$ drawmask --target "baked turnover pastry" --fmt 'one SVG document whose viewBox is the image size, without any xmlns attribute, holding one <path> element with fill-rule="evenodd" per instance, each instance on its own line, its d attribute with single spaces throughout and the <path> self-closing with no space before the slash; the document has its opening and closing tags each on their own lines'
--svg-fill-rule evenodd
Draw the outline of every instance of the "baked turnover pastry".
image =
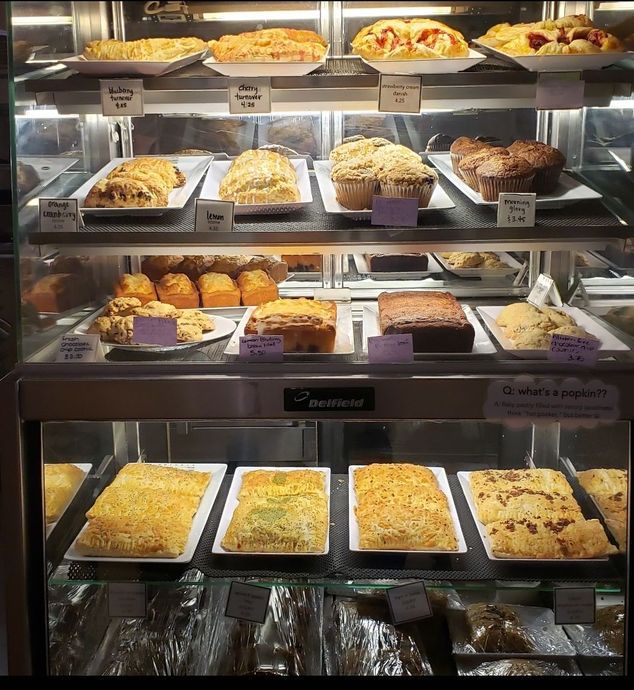
<svg viewBox="0 0 634 690">
<path fill-rule="evenodd" d="M 280 335 L 284 337 L 284 352 L 293 352 L 329 353 L 334 351 L 336 335 L 337 307 L 335 302 L 299 299 L 281 299 L 263 304 L 255 309 L 249 319 L 245 328 L 245 335 Z"/>
<path fill-rule="evenodd" d="M 121 41 L 116 39 L 96 40 L 89 42 L 84 49 L 83 57 L 88 60 L 146 61 L 171 61 L 206 50 L 206 42 L 194 37 L 185 37 L 183 38 L 149 38 L 131 41 Z"/>
<path fill-rule="evenodd" d="M 79 467 L 69 463 L 45 463 L 44 468 L 45 510 L 46 524 L 57 522 L 84 478 L 85 474 Z"/>
<path fill-rule="evenodd" d="M 329 514 L 325 478 L 322 472 L 311 470 L 290 470 L 286 472 L 271 470 L 258 470 L 244 473 L 238 496 L 239 503 L 234 512 L 221 544 L 228 551 L 277 553 L 316 553 L 324 550 L 329 527 L 328 520 Z"/>
<path fill-rule="evenodd" d="M 592 497 L 602 513 L 608 527 L 618 542 L 619 549 L 623 554 L 627 547 L 627 518 L 628 474 L 627 470 L 615 469 L 592 469 L 579 472 L 577 476 L 579 482 L 588 494 Z"/>
<path fill-rule="evenodd" d="M 444 292 L 412 292 L 381 293 L 378 298 L 380 330 L 382 335 L 412 333 L 414 352 L 471 352 L 475 335 L 474 327 L 467 319 L 460 305 L 452 294 Z"/>
<path fill-rule="evenodd" d="M 458 544 L 446 496 L 440 488 L 434 474 L 429 468 L 403 463 L 378 463 L 354 470 L 354 489 L 356 497 L 355 514 L 359 529 L 359 544 L 362 549 L 386 550 L 457 550 Z"/>
<path fill-rule="evenodd" d="M 325 56 L 328 43 L 325 39 L 313 31 L 284 28 L 272 28 L 232 35 L 226 35 L 217 40 L 208 41 L 208 45 L 215 59 L 219 62 L 315 62 L 322 60 Z"/>
<path fill-rule="evenodd" d="M 572 489 L 562 472 L 549 469 L 520 469 L 516 470 L 486 470 L 470 472 L 470 484 L 473 495 L 476 496 L 482 492 L 486 493 L 495 490 L 511 490 L 519 488 L 530 488 L 536 491 L 555 492 L 564 495 L 572 495 Z"/>
<path fill-rule="evenodd" d="M 352 42 L 352 52 L 370 60 L 395 60 L 466 57 L 469 53 L 468 45 L 461 33 L 438 21 L 420 18 L 412 19 L 390 19 L 380 20 L 358 32 Z"/>
<path fill-rule="evenodd" d="M 192 471 L 143 463 L 135 463 L 127 465 L 97 499 L 87 514 L 88 524 L 74 543 L 78 552 L 86 556 L 175 558 L 184 552 L 194 516 L 211 478 L 211 473 Z"/>
</svg>

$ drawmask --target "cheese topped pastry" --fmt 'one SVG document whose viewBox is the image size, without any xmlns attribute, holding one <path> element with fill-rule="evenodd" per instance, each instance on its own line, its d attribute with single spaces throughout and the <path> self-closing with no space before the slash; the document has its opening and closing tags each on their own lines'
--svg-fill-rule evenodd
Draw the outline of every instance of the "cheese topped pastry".
<svg viewBox="0 0 634 690">
<path fill-rule="evenodd" d="M 323 495 L 325 488 L 325 478 L 323 473 L 310 470 L 293 470 L 285 471 L 255 470 L 242 474 L 242 482 L 239 494 L 239 498 L 246 496 L 253 497 L 270 497 L 306 494 L 314 494 Z"/>
<path fill-rule="evenodd" d="M 76 491 L 79 484 L 83 481 L 85 474 L 81 469 L 71 463 L 45 463 L 44 468 L 45 508 L 46 521 L 47 525 L 58 520 Z"/>
<path fill-rule="evenodd" d="M 513 489 L 518 487 L 529 488 L 540 491 L 551 492 L 555 491 L 561 494 L 572 495 L 572 489 L 562 473 L 558 471 L 549 469 L 520 469 L 516 470 L 491 470 L 475 471 L 470 474 L 470 483 L 472 492 L 475 496 L 482 492 L 486 493 L 495 490 Z"/>
</svg>

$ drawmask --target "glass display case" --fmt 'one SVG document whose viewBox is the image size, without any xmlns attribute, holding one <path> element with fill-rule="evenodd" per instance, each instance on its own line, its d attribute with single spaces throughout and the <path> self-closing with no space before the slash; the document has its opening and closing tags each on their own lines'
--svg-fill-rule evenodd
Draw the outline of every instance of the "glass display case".
<svg viewBox="0 0 634 690">
<path fill-rule="evenodd" d="M 10 71 L 13 204 L 20 301 L 19 366 L 1 385 L 11 407 L 2 444 L 4 554 L 14 564 L 6 583 L 9 672 L 62 675 L 625 675 L 629 665 L 629 475 L 634 397 L 634 287 L 632 177 L 632 109 L 634 12 L 630 2 L 399 2 L 112 2 L 52 3 L 6 2 L 13 55 Z M 270 108 L 251 114 L 230 112 L 231 92 L 270 95 Z M 389 81 L 416 89 L 414 111 L 380 102 Z M 104 100 L 129 90 L 135 113 L 104 115 Z"/>
</svg>

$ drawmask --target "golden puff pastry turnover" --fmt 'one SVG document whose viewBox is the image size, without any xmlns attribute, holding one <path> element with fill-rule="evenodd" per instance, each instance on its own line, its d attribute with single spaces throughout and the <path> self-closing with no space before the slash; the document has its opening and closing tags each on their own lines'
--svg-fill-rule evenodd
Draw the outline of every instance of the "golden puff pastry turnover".
<svg viewBox="0 0 634 690">
<path fill-rule="evenodd" d="M 495 556 L 503 558 L 554 559 L 578 559 L 599 558 L 616 553 L 617 549 L 609 542 L 599 520 L 542 519 L 525 519 L 509 520 L 489 523 L 486 527 L 492 550 Z"/>
<path fill-rule="evenodd" d="M 84 201 L 84 208 L 99 208 L 162 207 L 167 206 L 167 196 L 158 195 L 142 182 L 125 177 L 100 180 L 91 188 Z"/>
<path fill-rule="evenodd" d="M 578 472 L 577 477 L 581 485 L 586 491 L 592 495 L 609 495 L 619 493 L 627 494 L 628 474 L 627 470 L 617 469 L 591 469 Z"/>
<path fill-rule="evenodd" d="M 115 480 L 119 485 L 124 485 L 133 489 L 137 487 L 155 487 L 162 492 L 196 496 L 201 497 L 204 493 L 211 478 L 211 473 L 186 470 L 147 463 L 128 463 L 118 474 Z"/>
<path fill-rule="evenodd" d="M 46 523 L 49 524 L 58 520 L 86 475 L 81 469 L 71 463 L 58 463 L 50 464 L 46 463 L 44 468 L 45 506 Z"/>
<path fill-rule="evenodd" d="M 187 177 L 172 163 L 164 158 L 148 157 L 141 157 L 126 161 L 114 168 L 108 176 L 109 178 L 125 176 L 129 173 L 139 171 L 150 172 L 161 177 L 167 187 L 171 188 L 184 186 Z"/>
<path fill-rule="evenodd" d="M 520 488 L 528 488 L 539 491 L 550 492 L 556 492 L 566 495 L 572 495 L 572 489 L 562 473 L 558 471 L 549 469 L 521 469 L 517 470 L 489 470 L 475 471 L 470 474 L 470 484 L 472 493 L 475 497 L 480 493 L 487 493 L 491 491 L 504 490 Z"/>
<path fill-rule="evenodd" d="M 325 56 L 327 48 L 327 43 L 324 38 L 312 31 L 281 28 L 276 28 L 242 33 L 237 35 L 226 35 L 217 40 L 211 40 L 208 44 L 217 62 L 316 62 L 322 60 Z"/>
<path fill-rule="evenodd" d="M 468 45 L 461 33 L 440 22 L 424 19 L 389 19 L 378 21 L 358 32 L 352 42 L 352 51 L 366 59 L 425 59 L 466 57 L 469 53 Z"/>
<path fill-rule="evenodd" d="M 428 468 L 423 466 L 405 463 L 375 463 L 354 470 L 354 478 L 355 492 L 359 495 L 366 492 L 384 488 L 403 487 L 411 487 L 419 490 L 424 487 L 431 488 L 437 488 L 437 481 L 432 471 Z"/>
<path fill-rule="evenodd" d="M 185 37 L 183 38 L 151 38 L 132 41 L 124 41 L 113 39 L 91 41 L 85 47 L 83 54 L 84 58 L 92 60 L 145 61 L 171 61 L 206 50 L 206 42 L 194 37 Z"/>
</svg>

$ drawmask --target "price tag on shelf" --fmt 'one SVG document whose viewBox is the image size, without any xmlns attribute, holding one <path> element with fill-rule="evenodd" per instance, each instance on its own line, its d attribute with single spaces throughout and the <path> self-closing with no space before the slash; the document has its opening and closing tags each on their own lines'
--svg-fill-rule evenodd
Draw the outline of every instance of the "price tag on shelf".
<svg viewBox="0 0 634 690">
<path fill-rule="evenodd" d="M 99 334 L 84 334 L 80 335 L 64 334 L 61 338 L 55 362 L 67 362 L 71 363 L 82 362 L 94 362 L 103 360 L 103 352 Z"/>
<path fill-rule="evenodd" d="M 500 193 L 498 202 L 497 227 L 534 227 L 535 223 L 536 193 Z"/>
<path fill-rule="evenodd" d="M 375 195 L 373 198 L 371 220 L 371 225 L 378 225 L 402 227 L 417 227 L 418 221 L 418 198 L 406 198 L 384 197 Z"/>
<path fill-rule="evenodd" d="M 271 83 L 270 78 L 264 77 L 258 77 L 256 78 L 243 78 L 229 79 L 228 97 L 229 99 L 229 110 L 230 114 L 238 114 L 245 115 L 271 112 Z"/>
<path fill-rule="evenodd" d="M 145 583 L 129 582 L 111 582 L 107 584 L 108 606 L 108 614 L 110 617 L 143 618 L 147 617 L 147 589 Z"/>
<path fill-rule="evenodd" d="M 351 288 L 315 288 L 313 295 L 315 300 L 322 301 L 328 301 L 343 302 L 347 303 L 351 302 Z"/>
<path fill-rule="evenodd" d="M 212 231 L 227 232 L 233 231 L 234 221 L 234 202 L 230 201 L 222 201 L 202 199 L 200 198 L 195 200 L 195 232 L 208 232 Z"/>
<path fill-rule="evenodd" d="M 246 361 L 275 362 L 283 362 L 284 340 L 283 336 L 273 335 L 248 335 L 240 337 L 239 346 L 239 359 Z"/>
<path fill-rule="evenodd" d="M 378 103 L 377 108 L 379 112 L 402 113 L 419 113 L 421 105 L 422 82 L 422 78 L 418 76 L 386 75 L 382 73 L 379 78 L 379 82 Z"/>
<path fill-rule="evenodd" d="M 421 581 L 413 583 L 389 588 L 386 592 L 391 615 L 393 623 L 397 625 L 427 618 L 432 616 L 432 612 L 431 607 L 424 582 Z"/>
<path fill-rule="evenodd" d="M 271 592 L 269 587 L 260 586 L 233 581 L 231 582 L 227 605 L 225 611 L 225 617 L 234 618 L 260 624 L 264 623 L 266 618 Z"/>
<path fill-rule="evenodd" d="M 599 355 L 600 340 L 589 338 L 583 338 L 567 335 L 553 334 L 551 337 L 551 343 L 547 358 L 551 361 L 572 363 L 582 365 L 591 366 L 595 364 Z"/>
<path fill-rule="evenodd" d="M 596 601 L 595 589 L 591 587 L 556 587 L 554 590 L 554 601 L 555 625 L 592 624 L 595 622 Z"/>
<path fill-rule="evenodd" d="M 543 72 L 538 75 L 536 91 L 536 109 L 541 110 L 580 109 L 584 104 L 585 83 L 581 78 L 582 72 Z"/>
<path fill-rule="evenodd" d="M 82 224 L 77 199 L 67 198 L 52 199 L 50 198 L 39 198 L 39 224 L 40 232 L 77 232 Z"/>
<path fill-rule="evenodd" d="M 542 273 L 538 278 L 528 296 L 527 301 L 537 307 L 543 306 L 549 298 L 555 306 L 562 306 L 562 301 L 558 290 L 552 277 L 546 274 Z"/>
<path fill-rule="evenodd" d="M 169 318 L 134 316 L 133 325 L 132 343 L 143 345 L 173 346 L 177 344 L 177 320 Z"/>
<path fill-rule="evenodd" d="M 412 334 L 402 334 L 400 335 L 394 335 L 374 336 L 368 338 L 368 362 L 373 363 L 412 363 L 414 359 Z"/>
<path fill-rule="evenodd" d="M 107 117 L 140 116 L 144 116 L 144 88 L 142 79 L 120 79 L 116 80 L 100 80 L 100 84 L 102 111 L 103 116 Z"/>
</svg>

